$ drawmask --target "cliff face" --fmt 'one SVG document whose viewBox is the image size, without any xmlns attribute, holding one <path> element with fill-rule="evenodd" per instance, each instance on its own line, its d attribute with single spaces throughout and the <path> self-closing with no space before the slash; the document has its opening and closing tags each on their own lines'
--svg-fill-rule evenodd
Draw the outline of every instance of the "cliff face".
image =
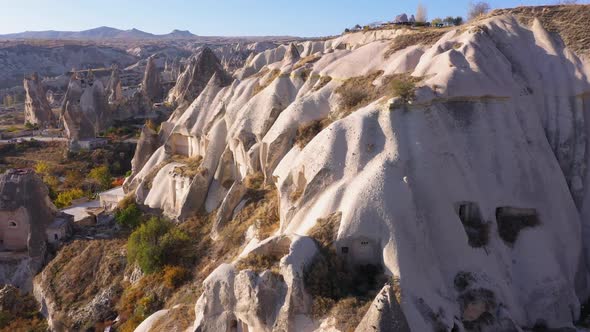
<svg viewBox="0 0 590 332">
<path fill-rule="evenodd" d="M 267 50 L 250 59 L 228 87 L 213 76 L 186 109 L 177 110 L 160 130 L 165 142 L 132 177 L 138 201 L 178 219 L 201 211 L 221 213 L 226 219 L 228 206 L 235 216 L 249 199 L 238 187 L 248 176 L 262 174 L 265 183 L 278 187 L 280 227 L 266 239 L 258 226 L 251 228 L 237 260 L 219 267 L 204 281 L 204 292 L 195 306 L 195 331 L 229 331 L 236 326 L 261 331 L 345 330 L 336 321 L 345 301 L 343 295 L 316 288 L 309 276 L 322 276 L 318 257 L 335 267 L 346 266 L 344 274 L 375 275 L 376 292 L 352 293 L 357 298 L 375 298 L 358 328 L 394 323 L 402 330 L 515 330 L 536 326 L 572 328 L 588 295 L 590 183 L 587 149 L 590 107 L 590 63 L 581 56 L 586 49 L 566 47 L 559 35 L 549 33 L 540 19 L 523 20 L 517 14 L 501 13 L 469 25 L 443 30 L 410 31 L 401 29 L 353 33 L 325 41 L 309 42 Z M 261 269 L 245 268 L 239 263 L 252 254 L 274 257 L 274 266 Z M 200 159 L 197 177 L 184 178 L 173 171 L 184 164 L 178 157 Z M 322 243 L 318 227 L 334 236 Z M 392 286 L 377 282 L 381 270 Z M 318 315 L 319 304 L 332 308 Z M 586 5 L 576 9 L 590 11 Z"/>
<path fill-rule="evenodd" d="M 191 58 L 184 72 L 178 77 L 176 85 L 169 92 L 167 100 L 178 104 L 191 103 L 201 92 L 205 87 L 211 77 L 215 74 L 219 76 L 226 76 L 223 68 L 212 50 L 206 47 L 195 57 Z"/>
<path fill-rule="evenodd" d="M 82 241 L 78 240 L 66 245 L 34 280 L 34 296 L 41 305 L 41 311 L 46 318 L 52 331 L 64 331 L 81 330 L 95 324 L 115 317 L 114 307 L 123 290 L 123 272 L 126 265 L 124 241 L 116 240 L 100 240 Z"/>
<path fill-rule="evenodd" d="M 35 73 L 29 78 L 24 78 L 25 99 L 25 122 L 36 125 L 42 128 L 45 128 L 55 126 L 56 122 L 47 98 L 45 89 L 37 73 Z"/>
</svg>

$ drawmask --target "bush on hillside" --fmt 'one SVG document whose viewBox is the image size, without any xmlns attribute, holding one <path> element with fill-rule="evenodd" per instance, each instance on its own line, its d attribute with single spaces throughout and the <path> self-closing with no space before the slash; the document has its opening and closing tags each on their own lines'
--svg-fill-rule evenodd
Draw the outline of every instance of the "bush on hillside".
<svg viewBox="0 0 590 332">
<path fill-rule="evenodd" d="M 183 256 L 183 248 L 188 244 L 190 239 L 184 232 L 177 228 L 170 222 L 160 218 L 153 217 L 145 223 L 140 225 L 129 237 L 127 247 L 128 256 L 127 256 L 129 264 L 137 263 L 143 272 L 148 274 L 153 273 L 162 269 L 164 265 L 177 265 L 181 260 Z"/>
<path fill-rule="evenodd" d="M 92 169 L 89 174 L 88 176 L 92 179 L 97 182 L 100 187 L 101 190 L 106 190 L 110 188 L 112 181 L 112 177 L 109 168 L 105 165 L 104 165 Z"/>
<path fill-rule="evenodd" d="M 80 189 L 75 188 L 75 189 L 68 190 L 63 192 L 59 193 L 54 201 L 55 206 L 61 209 L 67 207 L 71 205 L 72 201 L 83 197 L 85 196 L 85 193 Z"/>
<path fill-rule="evenodd" d="M 321 318 L 330 312 L 334 312 L 335 306 L 348 297 L 350 302 L 341 304 L 340 309 L 353 306 L 357 308 L 362 306 L 366 312 L 365 303 L 373 298 L 386 281 L 386 277 L 381 266 L 371 264 L 361 265 L 350 265 L 341 257 L 337 254 L 333 246 L 339 226 L 340 214 L 334 214 L 326 218 L 318 219 L 316 225 L 309 231 L 309 235 L 314 239 L 319 248 L 319 252 L 314 258 L 311 264 L 304 269 L 304 283 L 306 291 L 313 296 L 312 315 L 317 318 Z"/>
<path fill-rule="evenodd" d="M 141 224 L 142 220 L 142 214 L 141 212 L 135 203 L 128 203 L 125 207 L 121 208 L 115 212 L 115 219 L 118 224 L 129 229 L 135 229 Z"/>
<path fill-rule="evenodd" d="M 413 100 L 415 96 L 415 90 L 416 88 L 414 83 L 412 80 L 400 79 L 394 79 L 392 83 L 392 87 L 394 96 L 399 96 L 404 103 L 407 103 Z"/>
</svg>

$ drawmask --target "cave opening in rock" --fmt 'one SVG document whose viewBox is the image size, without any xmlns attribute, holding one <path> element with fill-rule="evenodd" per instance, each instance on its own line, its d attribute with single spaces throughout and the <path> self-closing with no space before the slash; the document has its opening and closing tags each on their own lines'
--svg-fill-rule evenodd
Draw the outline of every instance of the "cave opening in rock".
<svg viewBox="0 0 590 332">
<path fill-rule="evenodd" d="M 531 228 L 540 224 L 539 218 L 536 209 L 530 208 L 502 207 L 498 207 L 496 210 L 496 219 L 498 226 L 498 231 L 501 238 L 507 243 L 511 245 L 515 243 L 521 231 L 526 228 Z"/>
<path fill-rule="evenodd" d="M 478 248 L 487 245 L 489 238 L 489 225 L 483 219 L 478 204 L 474 202 L 461 202 L 456 205 L 456 211 L 463 226 L 468 238 L 468 242 L 471 247 Z"/>
</svg>

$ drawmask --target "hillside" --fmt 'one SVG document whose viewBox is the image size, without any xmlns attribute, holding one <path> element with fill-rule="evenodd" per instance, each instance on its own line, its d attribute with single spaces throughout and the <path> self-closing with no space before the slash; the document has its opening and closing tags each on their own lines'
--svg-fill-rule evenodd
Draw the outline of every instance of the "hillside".
<svg viewBox="0 0 590 332">
<path fill-rule="evenodd" d="M 500 10 L 467 25 L 438 29 L 393 27 L 348 33 L 324 40 L 298 41 L 253 53 L 231 77 L 212 50 L 204 47 L 189 62 L 166 100 L 177 108 L 156 132 L 145 126 L 124 189 L 128 196 L 119 206 L 118 218 L 136 227 L 127 240 L 125 278 L 120 284 L 123 265 L 112 270 L 120 300 L 109 308 L 121 318 L 114 327 L 138 332 L 167 330 L 224 331 L 573 331 L 588 324 L 587 304 L 590 296 L 590 190 L 589 144 L 590 134 L 590 60 L 587 56 L 590 6 L 547 6 Z M 34 281 L 37 299 L 49 305 L 50 326 L 56 326 L 55 317 L 70 317 L 75 310 L 59 303 L 62 296 L 47 289 L 67 290 L 76 274 L 61 282 L 47 267 Z M 75 262 L 90 261 L 88 249 L 76 256 L 73 244 L 48 266 L 76 270 Z M 83 290 L 70 293 L 86 307 L 101 294 L 84 281 Z M 88 318 L 73 322 L 63 319 L 64 329 L 104 324 Z M 94 260 L 100 271 L 113 262 Z M 128 221 L 120 215 L 146 214 Z"/>
<path fill-rule="evenodd" d="M 168 217 L 180 219 L 203 210 L 218 215 L 212 234 L 215 240 L 247 199 L 240 188 L 245 179 L 257 173 L 278 191 L 280 223 L 268 238 L 253 224 L 238 256 L 212 273 L 204 282 L 204 291 L 196 305 L 194 328 L 209 331 L 236 324 L 260 331 L 285 327 L 299 331 L 343 329 L 337 319 L 348 297 L 365 304 L 375 299 L 361 325 L 369 326 L 394 321 L 415 331 L 462 330 L 572 327 L 588 294 L 586 243 L 582 237 L 588 216 L 586 133 L 585 113 L 589 112 L 590 66 L 579 57 L 587 50 L 583 36 L 590 35 L 588 27 L 577 23 L 566 29 L 559 28 L 571 12 L 582 18 L 590 11 L 589 6 L 517 9 L 493 14 L 470 25 L 444 30 L 380 30 L 347 34 L 331 40 L 300 43 L 266 51 L 250 60 L 229 86 L 213 78 L 189 108 L 177 110 L 159 132 L 164 143 L 127 183 L 139 203 L 162 210 Z M 350 276 L 357 287 L 348 288 L 345 276 L 331 277 L 318 269 L 318 259 Z M 189 177 L 175 171 L 185 163 L 176 156 L 199 159 L 197 172 Z M 254 254 L 272 259 L 268 266 L 256 269 L 240 262 Z M 372 311 L 382 300 L 387 297 L 389 311 L 377 314 Z M 335 292 L 314 283 L 321 281 L 341 290 Z M 381 271 L 390 283 L 380 285 Z M 265 288 L 285 290 L 270 294 Z M 532 19 L 539 10 L 544 14 L 538 19 Z"/>
</svg>

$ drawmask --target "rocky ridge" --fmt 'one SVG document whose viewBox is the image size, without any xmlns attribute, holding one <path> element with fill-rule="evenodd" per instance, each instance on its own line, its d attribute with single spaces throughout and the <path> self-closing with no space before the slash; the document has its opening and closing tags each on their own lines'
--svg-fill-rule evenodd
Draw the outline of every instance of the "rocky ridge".
<svg viewBox="0 0 590 332">
<path fill-rule="evenodd" d="M 260 331 L 281 330 L 306 331 L 339 329 L 330 324 L 330 314 L 318 317 L 312 314 L 318 298 L 303 277 L 323 250 L 311 231 L 326 218 L 339 214 L 332 250 L 353 269 L 377 265 L 395 282 L 395 290 L 383 288 L 386 304 L 377 298 L 358 328 L 398 322 L 416 331 L 463 329 L 515 330 L 537 326 L 572 328 L 588 295 L 588 244 L 586 239 L 588 199 L 585 113 L 590 112 L 588 99 L 590 64 L 562 42 L 558 35 L 550 34 L 538 18 L 524 23 L 517 14 L 501 13 L 469 25 L 440 31 L 434 38 L 421 31 L 381 30 L 348 34 L 334 39 L 281 46 L 250 58 L 231 84 L 224 86 L 213 76 L 203 88 L 182 97 L 193 104 L 172 116 L 159 133 L 164 142 L 128 181 L 139 202 L 178 219 L 199 211 L 213 212 L 227 201 L 235 216 L 240 209 L 239 183 L 251 174 L 262 173 L 267 184 L 276 186 L 280 201 L 280 226 L 269 238 L 248 237 L 235 261 L 218 267 L 204 282 L 204 291 L 196 305 L 194 330 L 228 330 L 237 325 Z M 279 252 L 278 270 L 240 270 L 238 262 L 252 253 L 266 255 Z M 172 170 L 180 164 L 167 161 L 174 155 L 202 158 L 199 175 L 185 180 Z"/>
</svg>

